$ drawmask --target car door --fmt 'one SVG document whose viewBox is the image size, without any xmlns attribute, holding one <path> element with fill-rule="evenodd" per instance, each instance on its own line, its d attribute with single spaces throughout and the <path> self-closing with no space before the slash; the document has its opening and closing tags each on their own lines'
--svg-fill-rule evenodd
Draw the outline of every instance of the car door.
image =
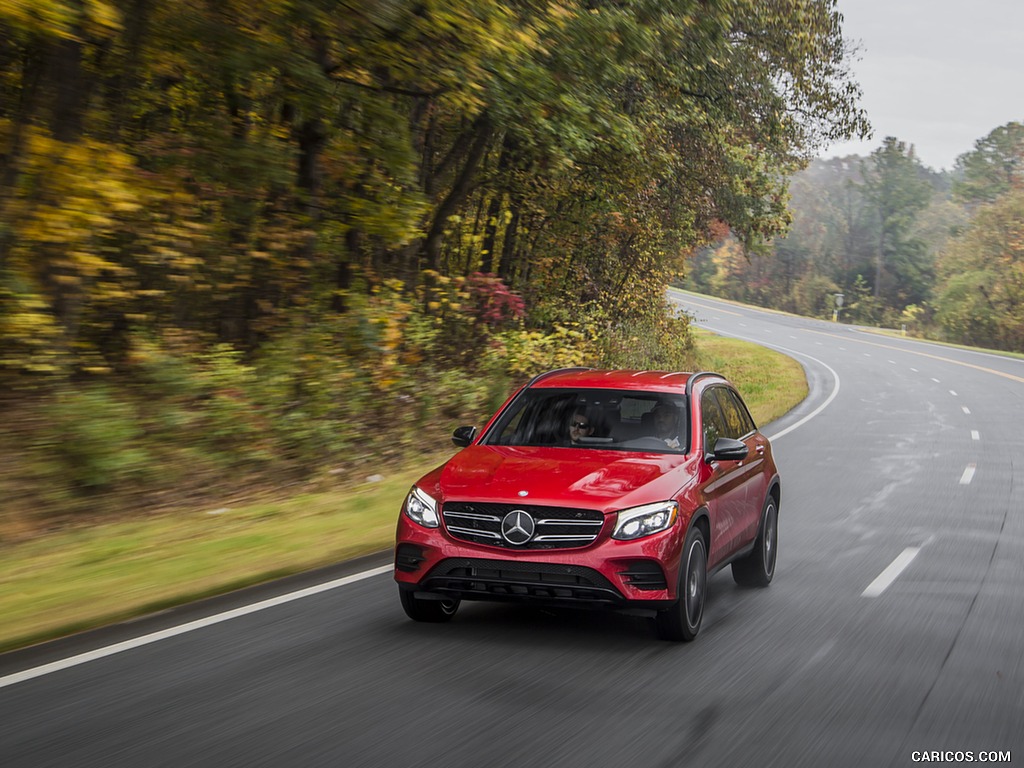
<svg viewBox="0 0 1024 768">
<path fill-rule="evenodd" d="M 767 440 L 757 430 L 745 406 L 736 392 L 728 387 L 718 386 L 712 389 L 722 413 L 727 436 L 744 442 L 748 449 L 747 458 L 737 463 L 735 468 L 737 488 L 742 492 L 742 504 L 737 509 L 737 546 L 742 546 L 755 539 L 769 479 L 764 472 L 765 454 Z"/>
<path fill-rule="evenodd" d="M 709 511 L 712 529 L 709 563 L 712 567 L 742 544 L 740 537 L 745 527 L 744 510 L 746 504 L 744 483 L 745 473 L 741 461 L 711 459 L 715 443 L 721 437 L 728 437 L 728 427 L 714 387 L 702 391 L 700 403 L 703 449 L 709 470 L 709 474 L 703 488 L 704 499 Z"/>
</svg>

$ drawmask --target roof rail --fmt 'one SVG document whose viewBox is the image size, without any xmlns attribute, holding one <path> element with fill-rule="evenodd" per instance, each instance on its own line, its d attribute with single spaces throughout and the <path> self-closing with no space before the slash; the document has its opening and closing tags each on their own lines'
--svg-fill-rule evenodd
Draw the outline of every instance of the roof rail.
<svg viewBox="0 0 1024 768">
<path fill-rule="evenodd" d="M 711 371 L 700 371 L 692 374 L 687 381 L 685 389 L 685 393 L 688 398 L 691 395 L 693 386 L 699 378 L 707 376 L 715 376 L 723 378 L 721 374 Z"/>
</svg>

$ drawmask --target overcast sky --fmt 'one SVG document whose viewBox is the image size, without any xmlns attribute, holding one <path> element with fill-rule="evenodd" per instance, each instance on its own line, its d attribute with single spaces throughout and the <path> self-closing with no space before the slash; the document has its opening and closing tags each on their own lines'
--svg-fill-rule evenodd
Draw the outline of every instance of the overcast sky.
<svg viewBox="0 0 1024 768">
<path fill-rule="evenodd" d="M 914 145 L 920 162 L 936 170 L 952 168 L 957 156 L 972 150 L 977 140 L 1010 121 L 1024 122 L 1024 0 L 838 0 L 837 8 L 844 17 L 844 38 L 860 45 L 859 60 L 852 61 L 852 70 L 863 91 L 863 106 L 875 131 L 871 141 L 836 144 L 820 152 L 822 158 L 854 154 L 867 156 L 889 135 Z"/>
</svg>

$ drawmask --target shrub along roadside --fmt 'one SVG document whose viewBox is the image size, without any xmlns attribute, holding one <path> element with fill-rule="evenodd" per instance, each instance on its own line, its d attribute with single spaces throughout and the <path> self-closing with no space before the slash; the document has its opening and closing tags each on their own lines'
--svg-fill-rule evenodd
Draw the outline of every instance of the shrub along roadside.
<svg viewBox="0 0 1024 768">
<path fill-rule="evenodd" d="M 385 477 L 332 489 L 289 494 L 280 490 L 267 499 L 201 507 L 184 505 L 170 512 L 133 519 L 61 530 L 2 548 L 4 568 L 0 578 L 0 651 L 143 614 L 161 608 L 388 548 L 393 542 L 395 520 L 403 497 L 414 479 L 452 453 L 439 436 L 434 451 L 425 451 Z M 759 425 L 776 419 L 805 397 L 807 389 L 801 366 L 786 356 L 754 345 L 701 333 L 696 339 L 703 369 L 718 369 L 733 379 L 745 395 Z"/>
</svg>

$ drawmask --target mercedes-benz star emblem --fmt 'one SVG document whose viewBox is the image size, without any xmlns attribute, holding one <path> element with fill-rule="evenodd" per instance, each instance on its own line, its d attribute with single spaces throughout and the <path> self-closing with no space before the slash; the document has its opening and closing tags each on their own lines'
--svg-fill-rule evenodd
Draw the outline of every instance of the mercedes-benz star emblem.
<svg viewBox="0 0 1024 768">
<path fill-rule="evenodd" d="M 536 525 L 532 516 L 524 510 L 519 509 L 510 511 L 503 519 L 501 525 L 501 533 L 506 541 L 514 545 L 522 545 L 528 542 L 533 537 Z"/>
</svg>

